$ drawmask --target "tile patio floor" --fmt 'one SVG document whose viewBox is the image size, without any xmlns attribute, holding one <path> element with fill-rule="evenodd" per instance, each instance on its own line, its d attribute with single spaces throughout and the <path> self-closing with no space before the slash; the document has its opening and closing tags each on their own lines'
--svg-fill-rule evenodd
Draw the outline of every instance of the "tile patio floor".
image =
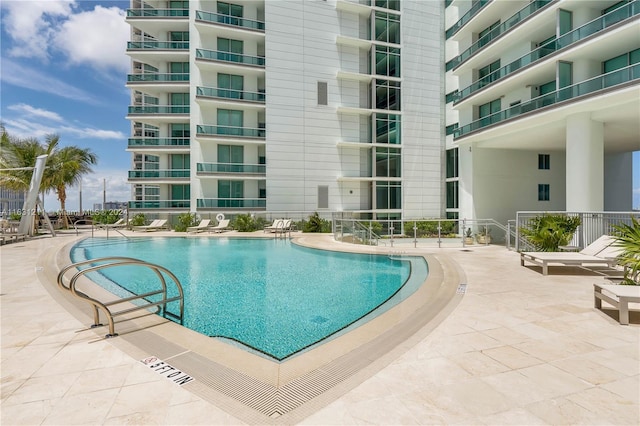
<svg viewBox="0 0 640 426">
<path fill-rule="evenodd" d="M 603 279 L 572 268 L 551 268 L 549 276 L 542 276 L 537 268 L 520 267 L 519 255 L 497 246 L 472 247 L 468 250 L 435 248 L 416 250 L 450 257 L 465 271 L 467 288 L 461 303 L 433 332 L 367 380 L 299 423 L 307 425 L 352 425 L 369 424 L 398 425 L 439 424 L 492 425 L 585 424 L 639 425 L 640 419 L 640 315 L 632 314 L 630 327 L 617 324 L 617 313 L 606 313 L 593 309 L 593 283 Z M 54 238 L 42 238 L 0 246 L 1 290 L 1 388 L 0 421 L 2 425 L 140 424 L 179 425 L 195 424 L 206 425 L 244 424 L 241 420 L 162 377 L 116 347 L 111 340 L 98 339 L 92 331 L 77 332 L 86 327 L 52 298 L 38 277 L 37 261 L 45 252 L 72 242 L 76 235 L 61 234 Z M 321 239 L 319 245 L 332 245 Z"/>
</svg>

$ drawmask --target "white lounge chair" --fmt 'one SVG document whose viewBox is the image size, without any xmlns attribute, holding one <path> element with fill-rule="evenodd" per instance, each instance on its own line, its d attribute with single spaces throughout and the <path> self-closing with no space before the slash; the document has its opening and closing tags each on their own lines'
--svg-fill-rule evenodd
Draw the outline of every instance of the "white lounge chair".
<svg viewBox="0 0 640 426">
<path fill-rule="evenodd" d="M 211 232 L 220 233 L 229 229 L 229 219 L 224 219 L 219 221 L 219 222 L 216 226 L 210 227 L 209 226 L 209 231 Z"/>
<path fill-rule="evenodd" d="M 629 325 L 629 303 L 640 303 L 640 286 L 630 285 L 602 284 L 594 284 L 594 304 L 595 308 L 602 310 L 602 300 L 619 309 L 619 321 L 621 325 Z"/>
<path fill-rule="evenodd" d="M 196 226 L 188 227 L 186 232 L 194 232 L 196 233 L 207 230 L 210 228 L 210 219 L 204 219 L 200 221 L 200 223 Z"/>
<path fill-rule="evenodd" d="M 272 224 L 264 227 L 263 232 L 276 232 L 276 230 L 279 230 L 283 228 L 284 220 L 282 219 L 275 219 Z"/>
<path fill-rule="evenodd" d="M 543 275 L 548 275 L 548 267 L 550 264 L 569 265 L 574 265 L 583 266 L 581 265 L 605 264 L 610 267 L 615 266 L 617 262 L 615 256 L 609 256 L 616 251 L 610 246 L 616 239 L 607 235 L 603 235 L 592 243 L 579 252 L 521 252 L 521 265 L 525 267 L 525 262 L 529 262 L 541 266 Z"/>
<path fill-rule="evenodd" d="M 160 229 L 166 229 L 166 224 L 167 220 L 163 219 L 155 219 L 151 224 L 144 226 L 137 226 L 133 227 L 133 231 L 156 231 Z"/>
<path fill-rule="evenodd" d="M 121 228 L 127 226 L 127 224 L 124 218 L 121 218 L 116 222 L 112 224 L 108 224 L 98 223 L 95 224 L 95 227 L 99 229 L 104 229 L 111 228 L 109 229 Z"/>
</svg>

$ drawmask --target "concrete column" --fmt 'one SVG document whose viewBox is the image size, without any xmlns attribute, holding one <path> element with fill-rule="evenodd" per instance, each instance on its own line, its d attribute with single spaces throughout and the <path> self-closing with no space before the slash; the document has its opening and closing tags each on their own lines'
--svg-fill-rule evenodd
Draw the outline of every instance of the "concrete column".
<svg viewBox="0 0 640 426">
<path fill-rule="evenodd" d="M 580 113 L 567 118 L 566 127 L 566 211 L 604 211 L 604 134 L 603 123 L 591 120 L 590 113 Z"/>
</svg>

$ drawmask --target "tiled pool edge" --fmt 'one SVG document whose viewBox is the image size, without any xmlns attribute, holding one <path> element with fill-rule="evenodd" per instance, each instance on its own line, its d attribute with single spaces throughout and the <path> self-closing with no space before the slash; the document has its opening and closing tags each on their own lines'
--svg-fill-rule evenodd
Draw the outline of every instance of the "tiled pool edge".
<svg viewBox="0 0 640 426">
<path fill-rule="evenodd" d="M 430 333 L 455 307 L 462 296 L 455 293 L 459 283 L 464 282 L 464 275 L 458 266 L 446 256 L 427 255 L 430 266 L 430 278 L 440 280 L 438 287 L 442 292 L 439 309 L 413 310 L 414 318 L 410 315 L 400 324 L 388 330 L 390 335 L 396 336 L 395 340 L 381 335 L 345 353 L 329 362 L 322 361 L 318 367 L 305 370 L 299 367 L 319 362 L 314 355 L 303 354 L 281 364 L 272 363 L 277 378 L 275 383 L 270 384 L 255 377 L 255 372 L 264 368 L 265 364 L 258 360 L 258 365 L 246 365 L 247 357 L 243 357 L 240 365 L 225 366 L 213 360 L 209 354 L 202 355 L 202 346 L 178 343 L 175 349 L 164 354 L 169 362 L 192 376 L 198 381 L 183 386 L 234 416 L 250 423 L 290 424 L 301 420 L 317 411 L 373 375 Z M 137 360 L 150 355 L 160 355 L 151 353 L 154 348 L 163 347 L 176 330 L 181 334 L 186 330 L 172 323 L 124 335 L 108 341 Z M 41 282 L 57 300 L 65 295 L 55 286 L 55 274 L 49 266 L 43 269 L 49 273 Z M 226 388 L 216 388 L 206 384 L 211 382 L 211 375 L 224 374 L 231 378 Z M 57 246 L 54 254 L 49 254 L 57 268 L 65 257 L 68 264 L 68 252 Z M 91 319 L 80 309 L 75 309 L 74 315 L 84 323 L 90 323 Z M 198 371 L 208 359 L 210 365 L 204 373 Z M 237 385 L 246 378 L 245 389 Z M 248 404 L 240 402 L 242 398 L 249 399 Z M 70 302 L 60 303 L 66 308 Z M 214 343 L 206 337 L 206 343 Z M 172 331 L 168 334 L 164 333 L 168 329 Z M 344 250 L 358 252 L 363 250 Z M 271 417 L 280 414 L 277 418 Z"/>
</svg>

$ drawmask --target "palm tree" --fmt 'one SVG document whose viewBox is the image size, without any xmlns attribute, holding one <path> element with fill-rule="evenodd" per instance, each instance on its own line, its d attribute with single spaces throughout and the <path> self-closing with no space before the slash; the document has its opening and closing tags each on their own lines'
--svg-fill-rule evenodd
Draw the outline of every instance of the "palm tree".
<svg viewBox="0 0 640 426">
<path fill-rule="evenodd" d="M 64 226 L 68 227 L 68 217 L 66 211 L 66 187 L 75 185 L 79 183 L 83 176 L 92 172 L 92 165 L 97 164 L 97 156 L 88 148 L 83 149 L 75 146 L 68 146 L 54 152 L 49 161 L 49 171 L 43 179 L 44 188 L 54 190 L 60 203 L 60 208 Z"/>
</svg>

